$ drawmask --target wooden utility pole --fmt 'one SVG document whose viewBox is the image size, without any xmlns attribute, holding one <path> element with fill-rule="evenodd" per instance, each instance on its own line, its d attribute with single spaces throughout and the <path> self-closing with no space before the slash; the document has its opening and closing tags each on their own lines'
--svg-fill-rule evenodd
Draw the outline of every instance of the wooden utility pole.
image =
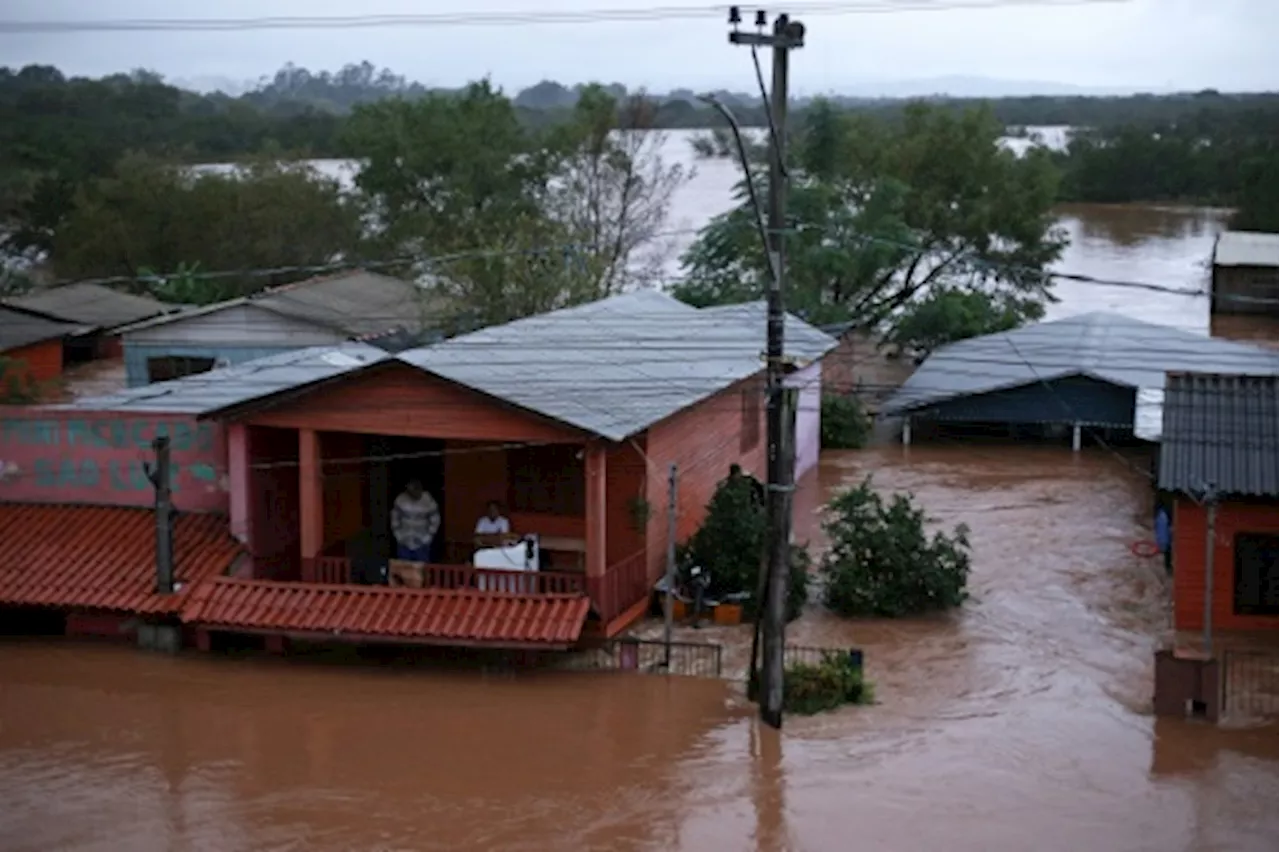
<svg viewBox="0 0 1280 852">
<path fill-rule="evenodd" d="M 767 282 L 767 435 L 768 449 L 767 500 L 768 531 L 765 593 L 758 602 L 759 612 L 756 629 L 762 632 L 763 658 L 759 680 L 760 719 L 774 728 L 781 728 L 782 718 L 786 609 L 790 567 L 790 513 L 794 461 L 787 449 L 787 419 L 792 407 L 787 404 L 784 367 L 786 190 L 787 186 L 786 151 L 789 52 L 804 45 L 804 26 L 783 14 L 776 15 L 771 33 L 765 33 L 766 14 L 756 13 L 756 33 L 730 32 L 731 44 L 772 49 L 772 83 L 769 95 L 770 139 L 768 230 L 770 276 Z M 737 6 L 730 9 L 730 23 L 736 26 L 741 20 Z"/>
<path fill-rule="evenodd" d="M 155 492 L 156 544 L 155 560 L 156 578 L 156 591 L 160 594 L 171 594 L 174 590 L 174 573 L 172 523 L 173 511 L 171 488 L 171 469 L 170 438 L 166 435 L 155 437 L 152 446 L 155 456 L 155 464 L 146 470 Z"/>
</svg>

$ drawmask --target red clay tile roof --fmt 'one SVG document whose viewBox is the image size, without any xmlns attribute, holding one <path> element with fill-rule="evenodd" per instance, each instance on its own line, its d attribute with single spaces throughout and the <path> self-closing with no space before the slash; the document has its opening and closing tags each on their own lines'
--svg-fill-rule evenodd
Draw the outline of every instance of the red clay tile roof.
<svg viewBox="0 0 1280 852">
<path fill-rule="evenodd" d="M 194 590 L 182 614 L 183 621 L 211 628 L 312 634 L 447 644 L 502 647 L 529 646 L 567 647 L 578 640 L 591 603 L 585 596 L 561 595 L 523 596 L 467 590 L 418 589 L 250 580 L 221 577 L 204 582 Z"/>
<path fill-rule="evenodd" d="M 241 552 L 240 545 L 228 534 L 226 518 L 215 515 L 184 514 L 177 517 L 174 528 L 176 578 L 184 587 L 172 596 L 155 593 L 155 513 L 145 509 L 117 507 L 0 503 L 0 603 L 98 609 L 138 613 L 176 613 L 195 582 L 226 571 Z"/>
</svg>

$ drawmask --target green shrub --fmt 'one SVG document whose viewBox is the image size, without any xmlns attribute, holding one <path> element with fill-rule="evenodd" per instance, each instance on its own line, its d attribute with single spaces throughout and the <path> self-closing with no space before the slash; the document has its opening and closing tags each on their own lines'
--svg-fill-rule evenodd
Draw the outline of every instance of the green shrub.
<svg viewBox="0 0 1280 852">
<path fill-rule="evenodd" d="M 729 595 L 748 594 L 749 598 L 743 602 L 744 617 L 754 620 L 757 609 L 755 596 L 767 538 L 767 514 L 753 490 L 751 477 L 744 476 L 738 479 L 728 478 L 720 482 L 708 505 L 704 523 L 676 553 L 680 583 L 688 587 L 691 568 L 696 565 L 710 572 L 711 581 L 707 591 L 708 598 L 719 599 Z M 798 616 L 807 600 L 812 560 L 804 547 L 793 546 L 787 611 L 789 620 Z"/>
<path fill-rule="evenodd" d="M 790 666 L 784 671 L 783 706 L 785 712 L 808 716 L 847 704 L 871 704 L 874 700 L 872 684 L 864 679 L 862 669 L 854 667 L 848 655 L 840 652 L 824 653 L 821 661 L 816 664 L 801 663 Z"/>
<path fill-rule="evenodd" d="M 27 371 L 25 362 L 19 359 L 0 357 L 0 404 L 29 404 L 35 402 L 38 397 L 38 390 L 33 379 Z"/>
<path fill-rule="evenodd" d="M 871 432 L 871 422 L 857 397 L 845 395 L 825 394 L 822 399 L 821 410 L 821 446 L 825 449 L 856 449 L 865 446 Z"/>
<path fill-rule="evenodd" d="M 962 523 L 949 535 L 937 531 L 930 539 L 925 530 L 927 519 L 923 510 L 915 508 L 909 495 L 896 494 L 887 502 L 873 490 L 869 477 L 860 486 L 846 490 L 828 504 L 828 517 L 823 526 L 831 545 L 820 566 L 826 606 L 839 615 L 895 617 L 959 607 L 967 598 L 966 586 L 970 568 L 968 529 Z"/>
</svg>

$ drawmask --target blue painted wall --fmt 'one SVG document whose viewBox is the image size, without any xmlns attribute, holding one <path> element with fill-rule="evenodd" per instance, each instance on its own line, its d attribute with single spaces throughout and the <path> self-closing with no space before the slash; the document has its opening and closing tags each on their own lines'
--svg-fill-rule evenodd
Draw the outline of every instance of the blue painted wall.
<svg viewBox="0 0 1280 852">
<path fill-rule="evenodd" d="M 152 358 L 165 357 L 180 357 L 225 359 L 232 365 L 300 348 L 296 346 L 254 346 L 207 344 L 199 345 L 185 345 L 177 343 L 143 343 L 126 341 L 123 347 L 128 387 L 144 386 L 149 383 L 148 378 L 147 361 Z"/>
<path fill-rule="evenodd" d="M 1075 376 L 1048 382 L 1040 382 L 1009 389 L 959 398 L 913 411 L 911 416 L 955 422 L 1032 424 L 1037 423 L 1059 423 L 1130 429 L 1134 422 L 1136 391 L 1132 388 L 1124 387 L 1081 376 Z"/>
</svg>

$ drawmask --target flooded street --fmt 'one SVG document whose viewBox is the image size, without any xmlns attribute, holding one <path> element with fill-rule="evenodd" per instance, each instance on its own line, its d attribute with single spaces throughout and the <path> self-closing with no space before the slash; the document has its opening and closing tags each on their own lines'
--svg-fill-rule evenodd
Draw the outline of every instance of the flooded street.
<svg viewBox="0 0 1280 852">
<path fill-rule="evenodd" d="M 792 643 L 862 647 L 879 704 L 789 722 L 783 735 L 759 731 L 736 683 L 656 676 L 538 672 L 519 675 L 302 661 L 149 656 L 124 648 L 9 641 L 0 646 L 0 850 L 31 850 L 593 850 L 1153 850 L 1274 850 L 1277 842 L 1277 729 L 1230 730 L 1152 720 L 1151 652 L 1167 629 L 1167 595 L 1159 565 L 1130 555 L 1129 543 L 1142 536 L 1149 495 L 1143 479 L 1110 453 L 952 443 L 831 455 L 798 498 L 798 538 L 819 544 L 814 511 L 830 491 L 873 472 L 878 488 L 911 490 L 944 524 L 968 523 L 974 548 L 973 601 L 953 616 L 893 622 L 841 622 L 812 609 L 789 632 Z M 708 628 L 695 635 L 726 644 L 728 661 L 745 659 L 747 628 Z"/>
</svg>

